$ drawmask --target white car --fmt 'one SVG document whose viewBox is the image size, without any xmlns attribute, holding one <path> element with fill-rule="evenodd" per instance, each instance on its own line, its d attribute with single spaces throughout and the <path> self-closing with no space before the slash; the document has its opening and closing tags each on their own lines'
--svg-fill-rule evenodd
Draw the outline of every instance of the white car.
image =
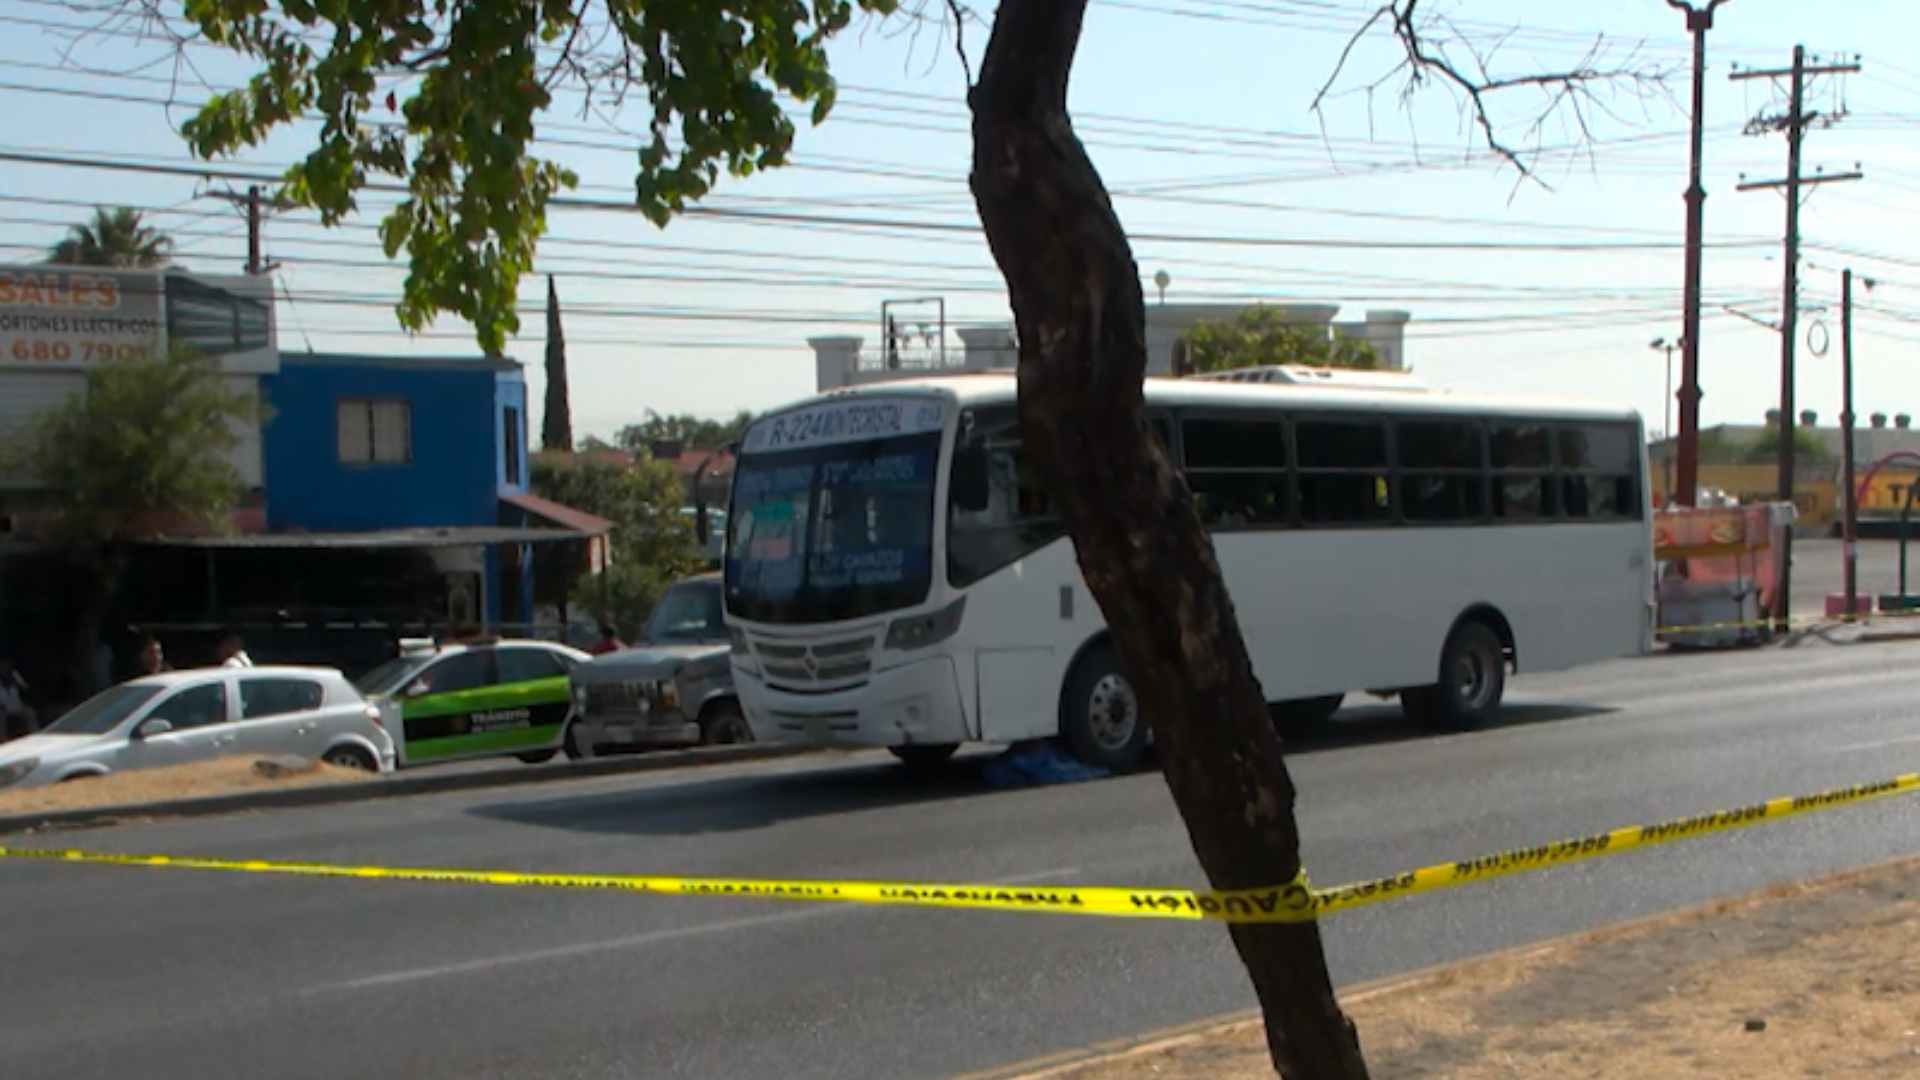
<svg viewBox="0 0 1920 1080">
<path fill-rule="evenodd" d="M 387 772 L 394 768 L 395 748 L 373 707 L 338 670 L 318 667 L 258 666 L 249 668 L 208 668 L 146 676 L 119 684 L 83 702 L 39 733 L 0 745 L 0 789 L 37 786 L 124 770 L 181 764 L 235 754 L 288 754 L 323 760 L 331 764 Z"/>
</svg>

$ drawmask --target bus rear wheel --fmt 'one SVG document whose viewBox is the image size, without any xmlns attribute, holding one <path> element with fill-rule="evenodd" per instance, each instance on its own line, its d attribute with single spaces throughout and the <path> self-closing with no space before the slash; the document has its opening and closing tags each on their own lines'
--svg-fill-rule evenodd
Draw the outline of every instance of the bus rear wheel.
<svg viewBox="0 0 1920 1080">
<path fill-rule="evenodd" d="M 1437 685 L 1402 692 L 1403 707 L 1410 718 L 1434 727 L 1450 730 L 1471 730 L 1484 724 L 1498 711 L 1504 692 L 1506 660 L 1500 637 L 1482 621 L 1468 621 L 1455 626 L 1443 647 Z"/>
<path fill-rule="evenodd" d="M 1062 733 L 1073 756 L 1085 764 L 1115 772 L 1126 772 L 1138 766 L 1150 741 L 1150 727 L 1140 708 L 1139 698 L 1129 679 L 1120 670 L 1116 654 L 1108 643 L 1094 647 L 1081 658 L 1069 679 L 1063 704 Z"/>
</svg>

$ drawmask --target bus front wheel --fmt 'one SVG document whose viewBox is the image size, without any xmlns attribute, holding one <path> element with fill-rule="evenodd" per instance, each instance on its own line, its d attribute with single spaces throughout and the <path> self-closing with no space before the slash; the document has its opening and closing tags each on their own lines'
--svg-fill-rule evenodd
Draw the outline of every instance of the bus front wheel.
<svg viewBox="0 0 1920 1080">
<path fill-rule="evenodd" d="M 1137 766 L 1144 755 L 1150 738 L 1150 727 L 1140 709 L 1139 698 L 1129 679 L 1120 670 L 1116 654 L 1109 644 L 1098 645 L 1083 656 L 1070 677 L 1063 706 L 1062 732 L 1073 755 L 1083 763 L 1115 772 L 1125 772 Z"/>
</svg>

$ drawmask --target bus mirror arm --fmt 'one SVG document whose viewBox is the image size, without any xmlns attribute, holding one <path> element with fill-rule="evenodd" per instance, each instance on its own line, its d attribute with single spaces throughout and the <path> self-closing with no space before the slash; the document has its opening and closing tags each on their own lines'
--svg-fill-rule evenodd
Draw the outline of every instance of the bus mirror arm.
<svg viewBox="0 0 1920 1080">
<path fill-rule="evenodd" d="M 970 445 L 961 448 L 955 455 L 951 481 L 953 503 L 958 509 L 968 512 L 982 512 L 990 508 L 989 458 L 984 446 Z"/>
</svg>

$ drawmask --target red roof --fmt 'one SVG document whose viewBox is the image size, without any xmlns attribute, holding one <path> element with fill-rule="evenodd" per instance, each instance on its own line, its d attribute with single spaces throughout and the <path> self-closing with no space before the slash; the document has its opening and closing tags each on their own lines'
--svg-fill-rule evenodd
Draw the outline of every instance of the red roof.
<svg viewBox="0 0 1920 1080">
<path fill-rule="evenodd" d="M 612 530 L 612 522 L 608 520 L 529 493 L 509 493 L 500 495 L 501 501 L 573 531 L 595 535 L 604 535 Z"/>
<path fill-rule="evenodd" d="M 712 459 L 707 471 L 708 476 L 721 475 L 731 470 L 733 466 L 733 456 L 726 451 L 690 450 L 684 452 L 672 461 L 676 473 L 684 478 L 691 477 Z"/>
</svg>

